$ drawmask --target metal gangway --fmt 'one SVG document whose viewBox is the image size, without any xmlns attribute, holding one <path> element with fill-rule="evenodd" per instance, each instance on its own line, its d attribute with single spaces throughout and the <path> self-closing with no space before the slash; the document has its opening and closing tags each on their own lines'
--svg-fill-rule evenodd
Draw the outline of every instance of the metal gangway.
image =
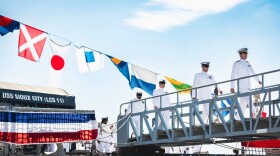
<svg viewBox="0 0 280 156">
<path fill-rule="evenodd" d="M 157 146 L 184 146 L 202 144 L 224 143 L 257 140 L 274 139 L 280 137 L 280 105 L 280 69 L 249 76 L 221 82 L 210 85 L 192 88 L 193 93 L 202 88 L 212 86 L 214 88 L 218 86 L 224 91 L 229 90 L 222 95 L 214 95 L 212 99 L 202 100 L 185 100 L 181 97 L 191 96 L 178 92 L 168 93 L 158 97 L 162 100 L 162 97 L 167 95 L 171 97 L 172 106 L 164 108 L 154 109 L 148 109 L 152 104 L 152 99 L 157 97 L 151 97 L 145 99 L 141 99 L 145 105 L 145 111 L 126 115 L 122 112 L 129 105 L 133 106 L 131 102 L 121 104 L 120 109 L 118 128 L 119 130 L 117 136 L 118 147 L 123 147 L 148 146 L 152 145 Z M 263 85 L 256 87 L 252 87 L 250 91 L 246 92 L 239 92 L 240 80 L 254 77 L 259 76 Z M 241 110 L 239 101 L 241 97 L 245 97 L 249 96 L 248 114 L 252 114 L 253 106 L 258 108 L 257 116 L 253 118 L 251 115 L 246 116 Z M 210 104 L 209 122 L 202 120 L 200 107 L 204 104 Z M 138 134 L 132 118 L 136 116 L 140 116 L 140 134 Z M 165 123 L 162 114 L 163 111 L 171 111 L 170 123 Z M 231 80 L 237 82 L 237 89 L 235 93 L 229 93 Z M 226 100 L 232 101 L 229 106 L 222 108 L 221 103 Z M 161 121 L 163 125 L 163 129 L 159 130 L 157 123 Z M 257 103 L 254 99 L 254 96 L 258 96 L 259 94 L 261 98 Z M 235 120 L 236 113 L 240 114 L 241 120 Z M 225 112 L 229 114 L 225 118 Z M 215 124 L 215 120 L 220 122 Z"/>
</svg>

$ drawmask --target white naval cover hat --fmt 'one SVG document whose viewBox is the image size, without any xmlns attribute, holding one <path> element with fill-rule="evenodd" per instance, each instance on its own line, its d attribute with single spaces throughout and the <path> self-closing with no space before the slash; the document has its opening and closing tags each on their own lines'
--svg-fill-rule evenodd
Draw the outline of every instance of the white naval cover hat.
<svg viewBox="0 0 280 156">
<path fill-rule="evenodd" d="M 108 119 L 108 116 L 104 116 L 100 119 Z"/>
<path fill-rule="evenodd" d="M 160 79 L 159 82 L 161 84 L 165 84 L 165 80 L 164 79 Z"/>
<path fill-rule="evenodd" d="M 238 50 L 238 53 L 248 53 L 248 48 L 242 48 Z"/>
<path fill-rule="evenodd" d="M 201 62 L 201 65 L 205 65 L 209 66 L 210 62 Z"/>
</svg>

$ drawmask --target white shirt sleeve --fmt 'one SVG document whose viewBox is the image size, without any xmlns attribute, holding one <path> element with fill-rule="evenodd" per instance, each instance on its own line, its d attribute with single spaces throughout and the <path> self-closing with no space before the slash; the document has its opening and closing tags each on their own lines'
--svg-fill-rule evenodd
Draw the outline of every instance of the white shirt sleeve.
<svg viewBox="0 0 280 156">
<path fill-rule="evenodd" d="M 232 80 L 232 79 L 236 79 L 237 77 L 237 73 L 238 75 L 237 70 L 237 63 L 234 63 L 232 68 L 231 79 Z M 231 88 L 235 88 L 235 85 L 236 81 L 232 81 L 231 82 Z"/>
<path fill-rule="evenodd" d="M 159 97 L 154 97 L 153 100 L 153 104 L 155 108 L 157 106 L 159 109 L 160 105 L 160 101 Z M 159 95 L 157 90 L 155 89 L 153 92 L 153 96 L 158 96 Z"/>
<path fill-rule="evenodd" d="M 248 65 L 250 65 L 250 71 L 251 75 L 255 75 L 255 72 L 251 64 L 248 62 Z M 254 78 L 258 83 L 260 81 L 258 76 L 255 76 Z"/>
</svg>

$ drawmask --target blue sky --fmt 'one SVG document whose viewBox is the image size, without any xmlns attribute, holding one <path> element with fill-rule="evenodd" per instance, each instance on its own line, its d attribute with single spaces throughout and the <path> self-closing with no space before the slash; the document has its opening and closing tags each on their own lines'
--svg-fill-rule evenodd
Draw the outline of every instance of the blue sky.
<svg viewBox="0 0 280 156">
<path fill-rule="evenodd" d="M 102 1 L 94 1 L 86 0 L 80 1 L 68 0 L 54 1 L 56 0 L 40 1 L 31 0 L 21 1 L 11 0 L 7 1 L 1 0 L 0 14 L 45 31 L 59 36 L 137 65 L 163 75 L 169 76 L 192 85 L 194 74 L 201 71 L 200 62 L 205 61 L 211 61 L 210 72 L 217 81 L 229 80 L 233 63 L 239 59 L 237 50 L 244 47 L 249 49 L 248 61 L 252 64 L 257 73 L 273 70 L 280 68 L 280 1 L 270 0 L 160 0 L 131 1 L 127 0 L 117 1 L 112 0 Z M 130 90 L 127 81 L 106 57 L 105 69 L 91 73 L 80 74 L 78 70 L 74 48 L 73 45 L 68 56 L 67 65 L 59 87 L 76 96 L 77 109 L 87 109 L 96 110 L 97 116 L 108 116 L 115 122 L 118 113 L 120 104 L 134 98 L 135 91 Z M 18 30 L 0 38 L 0 81 L 32 85 L 47 86 L 50 56 L 50 43 L 46 42 L 40 62 L 36 63 L 26 60 L 17 56 Z M 171 87 L 166 87 L 169 92 L 174 91 Z M 224 92 L 228 92 L 229 88 L 225 85 Z M 143 97 L 149 97 L 145 93 Z"/>
</svg>

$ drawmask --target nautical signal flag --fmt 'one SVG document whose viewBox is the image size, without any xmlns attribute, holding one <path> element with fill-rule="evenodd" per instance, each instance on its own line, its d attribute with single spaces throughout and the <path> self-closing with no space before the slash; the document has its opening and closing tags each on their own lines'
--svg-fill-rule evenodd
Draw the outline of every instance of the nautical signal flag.
<svg viewBox="0 0 280 156">
<path fill-rule="evenodd" d="M 97 52 L 94 51 L 90 49 L 83 46 L 75 45 L 76 53 L 76 55 L 79 71 L 81 73 L 91 72 L 104 68 L 105 65 L 103 56 L 101 53 Z"/>
<path fill-rule="evenodd" d="M 173 86 L 177 91 L 182 91 L 182 92 L 179 93 L 183 94 L 185 93 L 190 94 L 190 90 L 191 88 L 193 87 L 185 83 L 181 82 L 169 77 L 165 76 L 165 77 Z M 181 90 L 185 90 L 187 91 L 183 91 Z M 190 89 L 189 90 L 188 90 L 186 89 Z"/>
<path fill-rule="evenodd" d="M 10 32 L 12 32 L 16 29 L 19 29 L 20 25 L 20 23 L 16 21 L 1 15 L 0 16 L 0 35 L 3 36 Z"/>
<path fill-rule="evenodd" d="M 60 45 L 56 43 L 52 40 L 50 40 L 51 50 L 51 58 L 50 63 L 51 65 L 49 71 L 49 79 L 48 86 L 53 87 L 58 87 L 64 71 L 68 54 L 71 42 L 69 44 L 65 45 Z"/>
<path fill-rule="evenodd" d="M 117 58 L 107 55 L 114 64 L 123 75 L 123 77 L 124 75 L 129 82 L 130 82 L 129 73 L 128 63 L 124 61 L 120 60 Z"/>
<path fill-rule="evenodd" d="M 151 71 L 145 69 L 132 64 L 131 67 L 131 76 L 130 87 L 133 89 L 135 87 L 143 89 L 146 92 L 151 95 L 153 94 L 153 90 L 157 87 L 156 86 L 157 73 L 155 73 Z"/>
<path fill-rule="evenodd" d="M 35 28 L 31 27 L 27 25 L 21 24 L 20 27 L 20 31 L 18 45 L 18 56 L 25 58 L 32 61 L 39 62 L 44 46 L 46 39 L 47 36 L 45 32 L 42 31 Z"/>
</svg>

